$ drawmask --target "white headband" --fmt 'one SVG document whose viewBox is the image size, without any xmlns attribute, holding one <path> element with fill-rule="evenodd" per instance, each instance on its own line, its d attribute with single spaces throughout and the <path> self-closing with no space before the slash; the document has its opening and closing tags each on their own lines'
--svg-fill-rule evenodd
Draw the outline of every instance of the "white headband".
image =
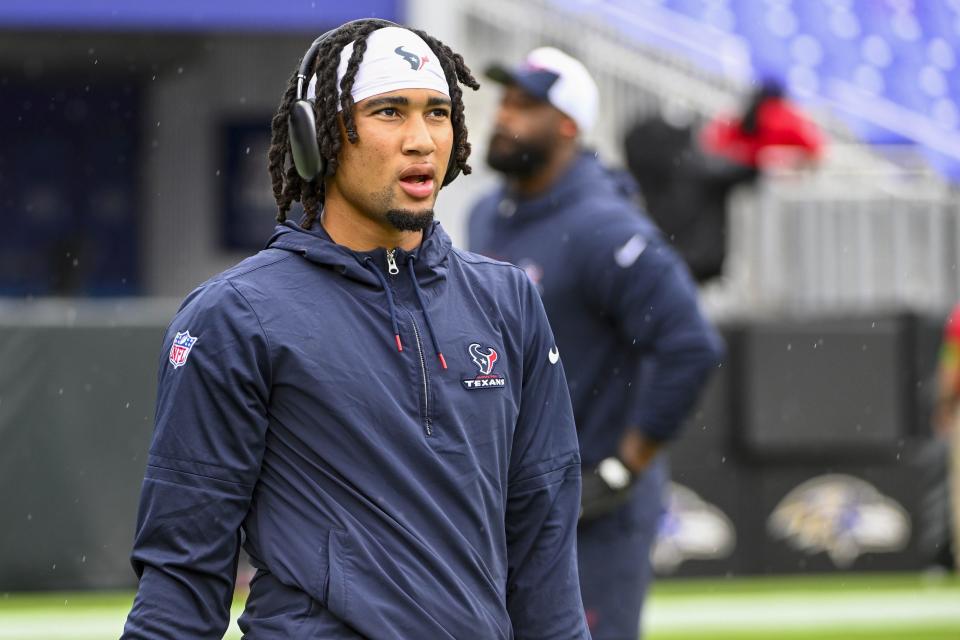
<svg viewBox="0 0 960 640">
<path fill-rule="evenodd" d="M 449 86 L 439 62 L 426 42 L 416 34 L 406 29 L 395 27 L 384 27 L 369 34 L 366 41 L 367 47 L 357 71 L 351 92 L 354 102 L 358 103 L 368 97 L 401 89 L 421 88 L 438 91 L 449 98 Z M 337 74 L 338 95 L 340 83 L 345 73 L 355 45 L 352 41 L 341 50 Z M 308 85 L 307 96 L 316 98 L 316 74 Z M 338 99 L 338 112 L 342 109 Z"/>
</svg>

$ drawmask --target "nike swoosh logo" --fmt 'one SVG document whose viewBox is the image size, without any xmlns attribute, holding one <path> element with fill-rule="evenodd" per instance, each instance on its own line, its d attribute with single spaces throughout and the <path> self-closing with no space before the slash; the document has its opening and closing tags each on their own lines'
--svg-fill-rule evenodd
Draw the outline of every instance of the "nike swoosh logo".
<svg viewBox="0 0 960 640">
<path fill-rule="evenodd" d="M 560 354 L 559 356 L 559 351 L 555 345 L 554 347 L 549 350 L 548 355 L 548 359 L 551 364 L 556 364 L 559 360 Z"/>
<path fill-rule="evenodd" d="M 635 234 L 622 246 L 614 252 L 614 256 L 615 262 L 622 268 L 627 268 L 633 265 L 643 252 L 647 246 L 647 240 L 639 234 Z"/>
</svg>

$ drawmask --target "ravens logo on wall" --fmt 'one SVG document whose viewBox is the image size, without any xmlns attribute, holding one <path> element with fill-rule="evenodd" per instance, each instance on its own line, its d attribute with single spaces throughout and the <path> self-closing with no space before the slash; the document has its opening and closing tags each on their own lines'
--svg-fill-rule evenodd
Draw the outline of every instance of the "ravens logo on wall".
<svg viewBox="0 0 960 640">
<path fill-rule="evenodd" d="M 768 519 L 768 532 L 777 539 L 784 539 L 793 548 L 811 555 L 824 551 L 838 568 L 848 568 L 861 554 L 899 551 L 905 547 L 910 538 L 911 526 L 908 513 L 899 503 L 881 493 L 876 487 L 856 477 L 840 474 L 828 474 L 811 479 L 797 486 L 782 499 Z"/>
</svg>

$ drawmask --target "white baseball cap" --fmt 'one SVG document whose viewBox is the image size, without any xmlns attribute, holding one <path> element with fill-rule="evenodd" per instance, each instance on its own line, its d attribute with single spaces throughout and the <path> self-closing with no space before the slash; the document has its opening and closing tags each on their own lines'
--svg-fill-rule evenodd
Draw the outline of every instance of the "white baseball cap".
<svg viewBox="0 0 960 640">
<path fill-rule="evenodd" d="M 599 96 L 597 85 L 586 68 L 581 62 L 560 50 L 552 47 L 541 47 L 530 52 L 519 66 L 511 70 L 501 65 L 493 65 L 485 73 L 491 79 L 502 84 L 517 86 L 538 99 L 545 100 L 575 121 L 581 134 L 589 133 L 594 124 L 597 116 Z"/>
</svg>

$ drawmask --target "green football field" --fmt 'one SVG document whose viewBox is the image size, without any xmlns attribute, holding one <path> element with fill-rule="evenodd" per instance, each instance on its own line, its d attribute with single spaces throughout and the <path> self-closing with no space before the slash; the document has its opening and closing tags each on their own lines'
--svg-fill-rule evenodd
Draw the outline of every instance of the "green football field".
<svg viewBox="0 0 960 640">
<path fill-rule="evenodd" d="M 827 577 L 697 579 L 659 580 L 652 595 L 646 617 L 647 640 L 758 640 L 762 639 L 813 640 L 960 640 L 960 580 L 953 578 L 933 578 L 916 575 L 835 575 Z M 118 637 L 133 594 L 127 593 L 66 593 L 16 594 L 0 593 L 0 640 L 99 640 Z M 239 631 L 234 625 L 226 638 L 240 638 Z M 238 614 L 243 602 L 238 601 L 233 612 Z"/>
</svg>

